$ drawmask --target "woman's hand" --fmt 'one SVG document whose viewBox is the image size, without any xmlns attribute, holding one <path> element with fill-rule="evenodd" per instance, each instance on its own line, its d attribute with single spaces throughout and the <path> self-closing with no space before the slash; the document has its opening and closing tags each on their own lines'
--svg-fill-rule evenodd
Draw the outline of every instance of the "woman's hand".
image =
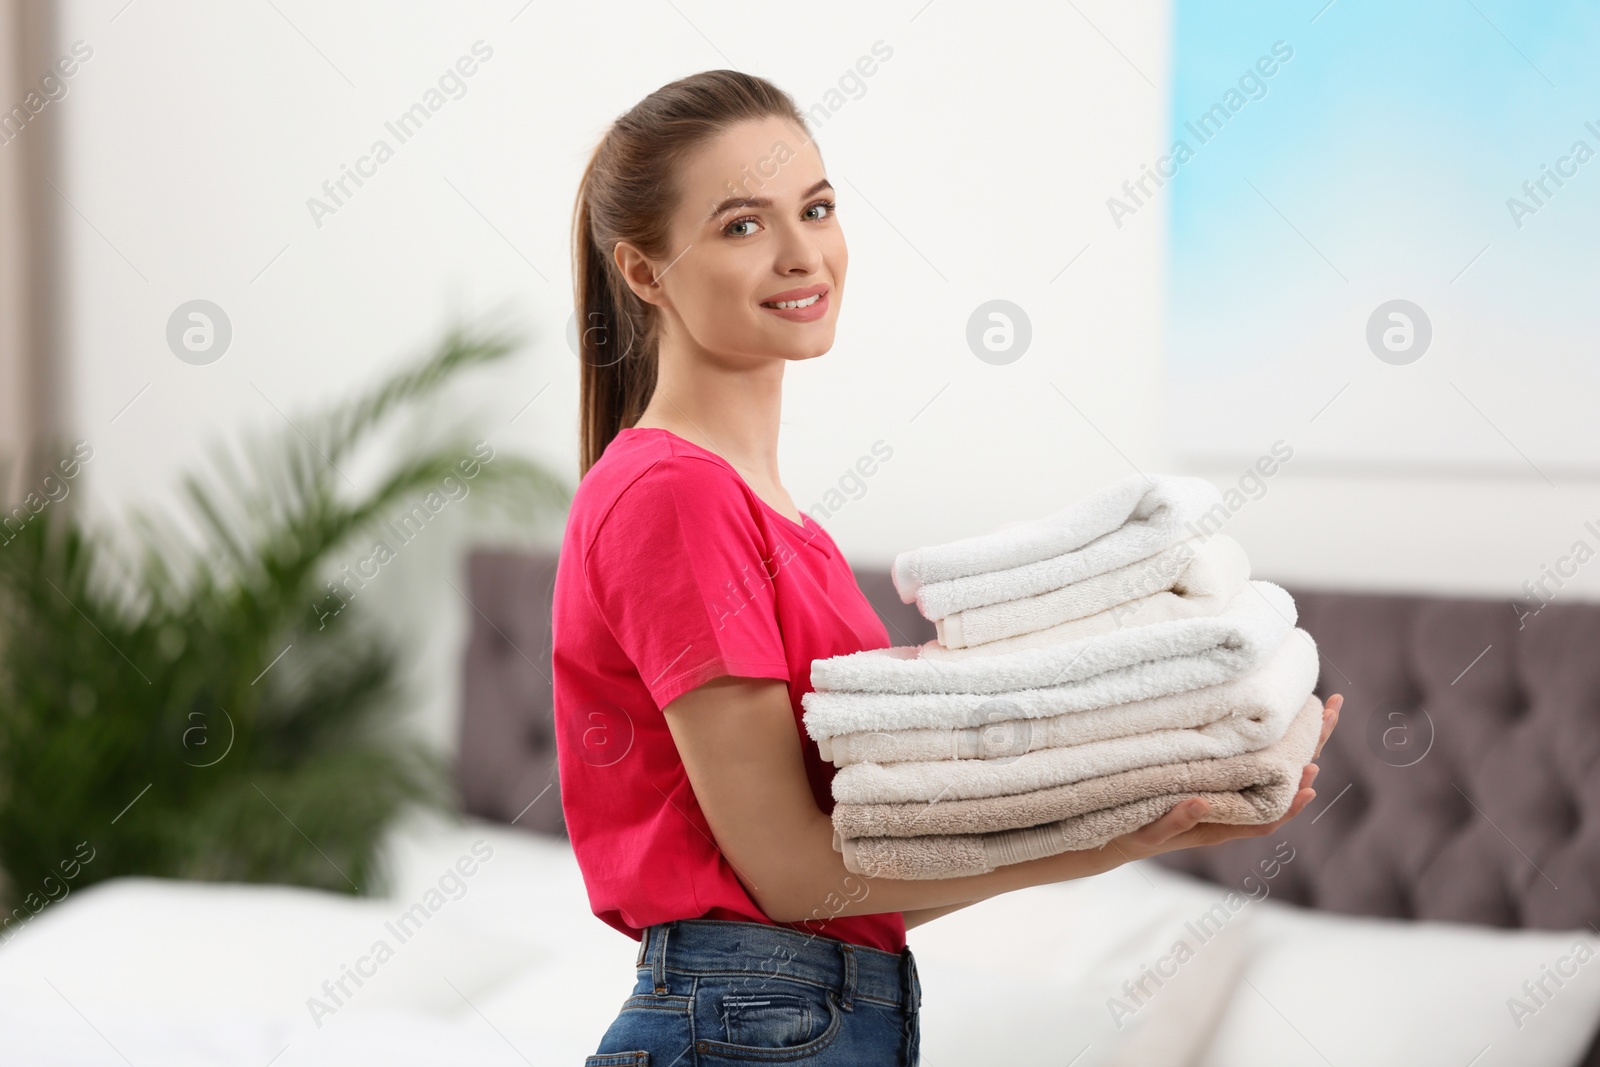
<svg viewBox="0 0 1600 1067">
<path fill-rule="evenodd" d="M 1115 850 L 1128 860 L 1138 859 L 1176 850 L 1219 843 L 1236 838 L 1266 836 L 1275 832 L 1307 806 L 1316 794 L 1311 786 L 1319 770 L 1315 762 L 1337 722 L 1343 701 L 1342 694 L 1333 694 L 1325 701 L 1321 734 L 1310 763 L 1304 769 L 1299 788 L 1287 812 L 1275 822 L 1256 825 L 1235 825 L 1203 822 L 1210 806 L 1204 799 L 1193 798 L 1176 805 L 1160 819 L 1111 841 L 1107 847 Z"/>
</svg>

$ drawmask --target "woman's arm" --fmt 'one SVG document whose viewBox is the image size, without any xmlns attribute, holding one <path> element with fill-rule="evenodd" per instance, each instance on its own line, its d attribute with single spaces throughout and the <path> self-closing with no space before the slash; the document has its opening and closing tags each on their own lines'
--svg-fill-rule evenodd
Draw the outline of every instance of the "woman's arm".
<svg viewBox="0 0 1600 1067">
<path fill-rule="evenodd" d="M 787 684 L 781 680 L 720 677 L 674 699 L 663 711 L 696 796 L 720 849 L 765 915 L 777 922 L 799 922 L 845 915 L 906 912 L 909 926 L 1015 889 L 1102 873 L 1129 861 L 1173 849 L 1271 833 L 1301 810 L 1314 794 L 1307 786 L 1316 769 L 1310 765 L 1290 811 L 1278 822 L 1261 826 L 1198 825 L 1208 806 L 1198 798 L 1177 806 L 1163 818 L 1100 849 L 1079 850 L 998 868 L 985 874 L 933 880 L 871 879 L 848 871 L 832 845 L 832 822 L 816 805 L 806 777 Z M 1323 740 L 1337 717 L 1325 711 Z"/>
<path fill-rule="evenodd" d="M 977 901 L 968 901 L 935 908 L 912 909 L 902 913 L 905 927 L 910 929 L 969 906 Z"/>
</svg>

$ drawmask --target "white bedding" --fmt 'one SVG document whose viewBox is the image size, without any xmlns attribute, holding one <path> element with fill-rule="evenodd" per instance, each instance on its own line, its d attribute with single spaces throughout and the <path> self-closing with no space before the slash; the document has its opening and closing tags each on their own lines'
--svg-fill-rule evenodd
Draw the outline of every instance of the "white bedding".
<svg viewBox="0 0 1600 1067">
<path fill-rule="evenodd" d="M 593 918 L 571 853 L 564 843 L 476 820 L 456 826 L 415 820 L 391 838 L 393 881 L 386 899 L 358 899 L 293 888 L 119 879 L 86 888 L 49 907 L 0 947 L 0 1061 L 39 1067 L 236 1065 L 270 1067 L 577 1064 L 592 1051 L 632 985 L 636 943 Z M 1343 920 L 1250 901 L 1231 913 L 1155 993 L 1136 1005 L 1124 986 L 1165 956 L 1228 891 L 1140 863 L 1094 879 L 1024 891 L 968 908 L 910 933 L 924 989 L 923 1063 L 929 1067 L 1005 1061 L 1095 1065 L 1227 1064 L 1313 1062 L 1342 1064 L 1426 1063 L 1418 1048 L 1489 1048 L 1473 1066 L 1572 1067 L 1600 1010 L 1600 962 L 1589 962 L 1517 1030 L 1494 1008 L 1572 948 L 1577 934 L 1497 931 Z M 307 1002 L 365 955 L 370 976 L 317 1025 Z M 1292 1049 L 1295 1029 L 1328 1047 Z M 1480 991 L 1468 1006 L 1448 983 Z M 414 926 L 405 932 L 393 925 L 413 905 Z M 1378 1054 L 1382 1048 L 1409 1049 L 1409 1061 Z M 370 953 L 380 939 L 394 950 L 382 961 Z M 1362 952 L 1338 952 L 1340 943 L 1360 943 Z"/>
</svg>

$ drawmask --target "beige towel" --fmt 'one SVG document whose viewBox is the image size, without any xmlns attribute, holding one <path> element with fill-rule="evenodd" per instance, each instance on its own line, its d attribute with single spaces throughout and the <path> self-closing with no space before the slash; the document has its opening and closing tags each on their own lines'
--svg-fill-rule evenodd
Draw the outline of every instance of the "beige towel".
<svg viewBox="0 0 1600 1067">
<path fill-rule="evenodd" d="M 1309 696 L 1282 739 L 1267 748 L 1231 757 L 1144 768 L 1018 796 L 903 806 L 922 808 L 926 813 L 918 829 L 983 825 L 988 807 L 1002 808 L 1000 821 L 1012 825 L 1026 818 L 1026 828 L 989 833 L 941 833 L 907 837 L 885 836 L 852 837 L 836 832 L 835 842 L 849 871 L 869 877 L 901 879 L 937 879 L 985 873 L 998 867 L 1070 851 L 1102 847 L 1113 839 L 1155 821 L 1180 802 L 1198 795 L 1211 803 L 1206 822 L 1251 825 L 1274 822 L 1288 810 L 1320 735 L 1322 704 L 1314 694 Z M 882 825 L 861 823 L 859 809 L 844 816 L 850 830 Z M 899 829 L 910 824 L 907 815 L 895 814 L 889 824 Z"/>
<path fill-rule="evenodd" d="M 1217 533 L 1210 536 L 1190 538 L 1143 560 L 1044 594 L 968 609 L 935 622 L 937 637 L 922 653 L 925 658 L 956 657 L 1015 651 L 1172 619 L 1218 614 L 1250 578 L 1250 563 L 1241 545 L 1229 535 Z"/>
</svg>

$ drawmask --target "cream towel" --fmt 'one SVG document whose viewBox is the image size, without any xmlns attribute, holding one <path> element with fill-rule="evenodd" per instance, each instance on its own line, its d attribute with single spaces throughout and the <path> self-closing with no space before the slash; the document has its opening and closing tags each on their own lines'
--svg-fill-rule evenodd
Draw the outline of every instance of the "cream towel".
<svg viewBox="0 0 1600 1067">
<path fill-rule="evenodd" d="M 903 602 L 917 602 L 919 589 L 934 583 L 1022 566 L 1078 550 L 1105 536 L 1085 561 L 1082 577 L 1141 559 L 1198 531 L 1184 528 L 1221 503 L 1221 493 L 1209 482 L 1195 477 L 1164 475 L 1131 475 L 1044 518 L 1012 523 L 990 533 L 900 553 L 893 562 L 890 575 Z"/>
<path fill-rule="evenodd" d="M 973 647 L 980 653 L 1053 643 L 1075 634 L 1068 624 L 1101 614 L 1124 626 L 1139 625 L 1168 619 L 1217 614 L 1250 577 L 1249 561 L 1242 547 L 1229 535 L 1218 533 L 1207 538 L 1191 537 L 1142 560 L 1040 595 L 967 609 L 936 620 L 937 644 L 951 650 Z"/>
<path fill-rule="evenodd" d="M 1220 615 L 1166 621 L 1036 649 L 950 661 L 919 658 L 920 646 L 897 646 L 814 660 L 811 669 L 812 692 L 803 695 L 804 722 L 812 740 L 860 731 L 983 725 L 988 721 L 986 704 L 999 695 L 1016 704 L 1022 717 L 1040 717 L 1200 688 L 1243 675 L 1266 661 L 1293 629 L 1297 618 L 1293 599 L 1280 585 L 1253 579 L 1234 597 Z"/>
<path fill-rule="evenodd" d="M 862 762 L 885 763 L 944 760 L 1008 758 L 1039 749 L 1063 747 L 1159 730 L 1197 727 L 1232 716 L 1260 719 L 1271 714 L 1269 707 L 1291 715 L 1316 683 L 1320 665 L 1314 640 L 1304 629 L 1295 628 L 1264 665 L 1240 677 L 1202 688 L 1109 706 L 1032 719 L 1014 715 L 1005 697 L 990 701 L 992 720 L 980 727 L 930 728 L 852 733 L 819 740 L 820 755 L 841 767 Z"/>
<path fill-rule="evenodd" d="M 1049 822 L 993 833 L 937 834 L 913 837 L 835 837 L 848 871 L 870 877 L 902 879 L 937 879 L 985 873 L 1002 866 L 1070 851 L 1103 847 L 1107 842 L 1159 819 L 1182 801 L 1199 795 L 1211 803 L 1205 822 L 1253 826 L 1273 822 L 1288 811 L 1320 734 L 1322 704 L 1314 694 L 1309 696 L 1281 740 L 1265 749 L 1224 759 L 1206 759 L 1117 774 L 1084 782 L 1070 794 L 1055 790 L 1006 799 L 1015 810 L 1032 803 L 1032 811 L 1024 816 L 1051 819 L 1063 812 L 1070 814 Z M 931 813 L 950 804 L 925 805 Z"/>
<path fill-rule="evenodd" d="M 1268 705 L 1260 719 L 1236 715 L 1193 728 L 1161 730 L 1065 747 L 1039 749 L 1010 758 L 852 764 L 838 769 L 832 780 L 832 794 L 836 804 L 878 804 L 971 799 L 1019 794 L 1141 767 L 1231 756 L 1263 748 L 1280 739 L 1307 695 L 1303 692 L 1288 710 Z"/>
</svg>

